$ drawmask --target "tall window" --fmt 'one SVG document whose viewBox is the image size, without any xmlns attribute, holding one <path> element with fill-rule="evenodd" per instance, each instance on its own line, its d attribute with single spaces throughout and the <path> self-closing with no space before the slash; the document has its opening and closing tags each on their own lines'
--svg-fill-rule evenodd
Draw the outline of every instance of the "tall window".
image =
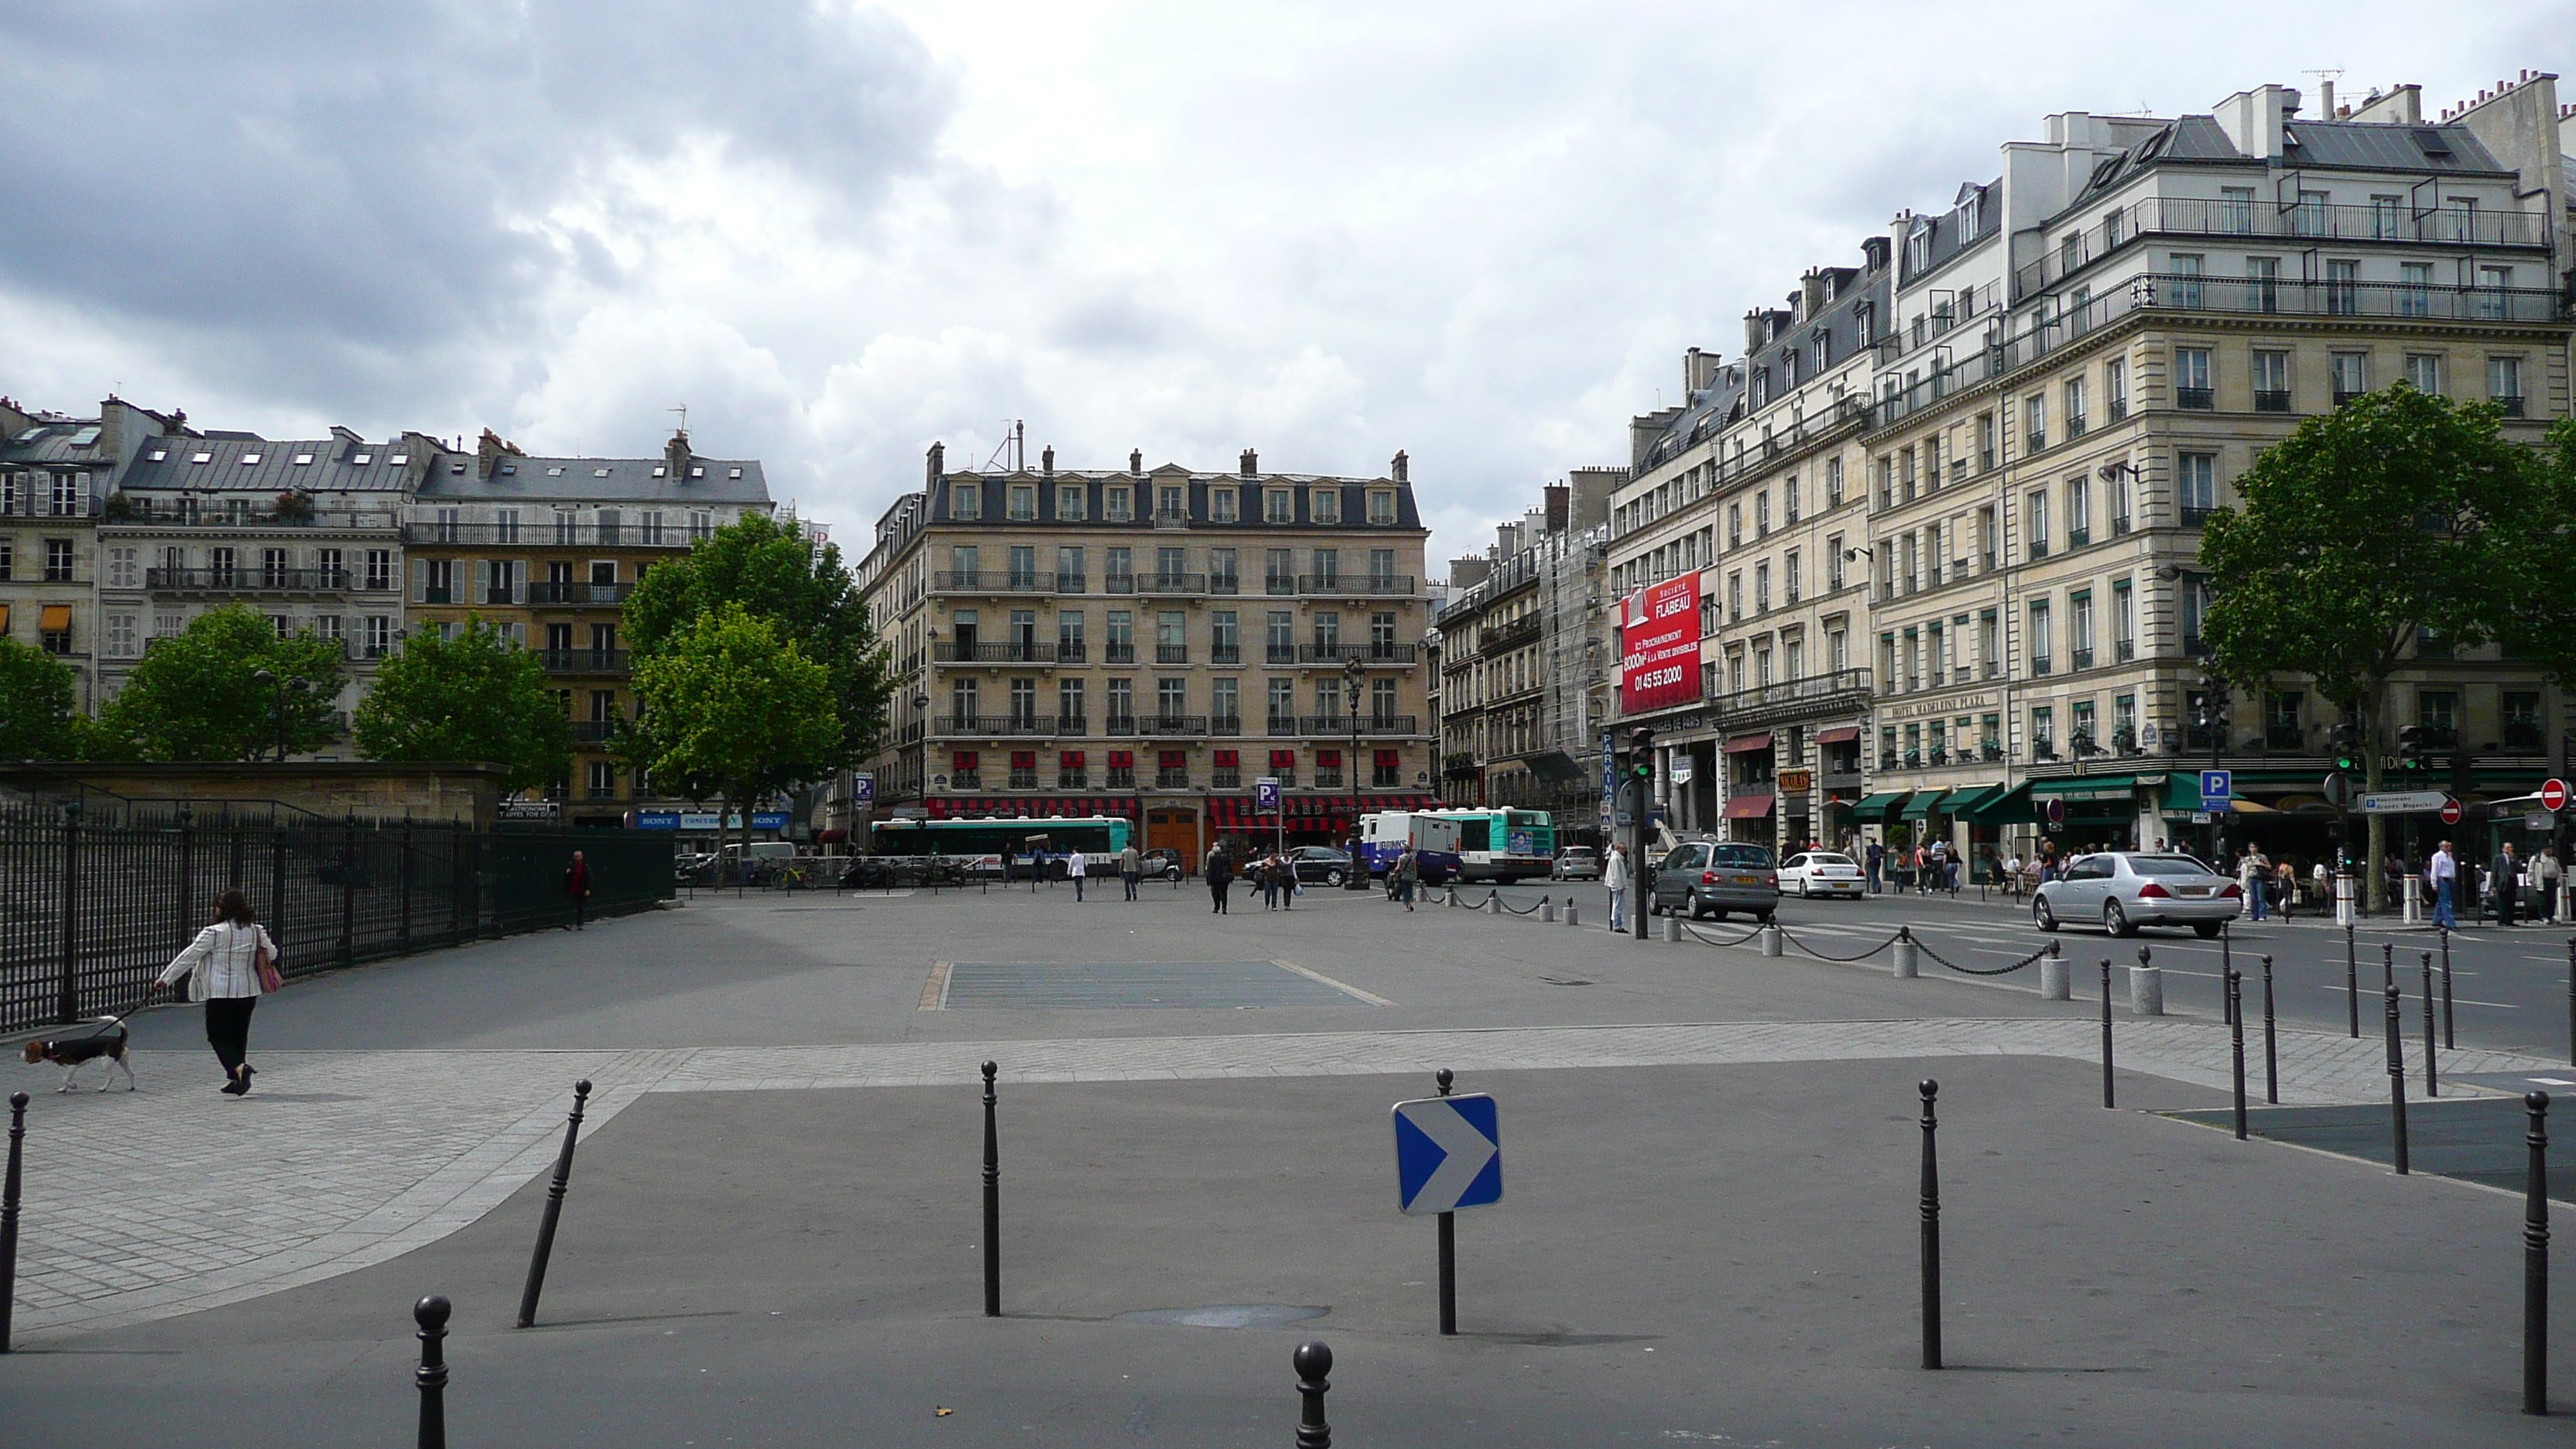
<svg viewBox="0 0 2576 1449">
<path fill-rule="evenodd" d="M 1086 729 L 1086 681 L 1078 676 L 1059 679 L 1058 730 L 1064 734 L 1076 734 Z"/>
<path fill-rule="evenodd" d="M 1829 508 L 1838 507 L 1844 502 L 1844 464 L 1841 458 L 1837 457 L 1826 460 L 1826 500 Z"/>
<path fill-rule="evenodd" d="M 2247 302 L 2254 311 L 2271 312 L 2278 310 L 2278 282 L 2280 259 L 2276 257 L 2249 257 L 2246 262 Z"/>
<path fill-rule="evenodd" d="M 2064 419 L 2066 436 L 2069 441 L 2082 437 L 2089 427 L 2088 395 L 2085 378 L 2077 377 L 2066 380 L 2063 386 Z"/>
<path fill-rule="evenodd" d="M 2128 579 L 2115 580 L 2112 589 L 2112 605 L 2115 660 L 2119 662 L 2131 661 L 2135 655 L 2135 620 L 2134 591 Z"/>
<path fill-rule="evenodd" d="M 2126 418 L 2128 411 L 2128 394 L 2125 359 L 2113 358 L 2104 363 L 2106 419 L 2114 424 Z"/>
<path fill-rule="evenodd" d="M 1059 484 L 1057 491 L 1056 515 L 1059 521 L 1075 522 L 1084 520 L 1087 512 L 1087 486 L 1080 484 Z"/>
<path fill-rule="evenodd" d="M 2339 407 L 2369 392 L 2367 353 L 2339 352 L 2331 356 L 2333 402 Z"/>
<path fill-rule="evenodd" d="M 2211 409 L 2214 405 L 2211 357 L 2211 349 L 2186 347 L 2175 349 L 2175 406 L 2187 409 Z"/>
<path fill-rule="evenodd" d="M 2094 613 L 2092 596 L 2088 590 L 2071 593 L 2069 601 L 2069 668 L 2075 670 L 2089 669 L 2094 666 Z"/>
<path fill-rule="evenodd" d="M 2252 353 L 2253 398 L 2256 411 L 2275 412 L 2288 412 L 2292 410 L 2289 352 L 2275 350 L 2257 350 Z"/>
<path fill-rule="evenodd" d="M 2183 526 L 2199 526 L 2216 506 L 2214 477 L 2216 454 L 2187 452 L 2176 455 L 2176 486 L 2179 521 Z"/>
<path fill-rule="evenodd" d="M 2028 644 L 2032 676 L 2039 677 L 2051 674 L 2053 666 L 2050 604 L 2045 600 L 2032 600 L 2028 606 L 2029 624 Z"/>
<path fill-rule="evenodd" d="M 2035 560 L 2044 558 L 2048 555 L 2051 539 L 2048 515 L 2048 495 L 2044 489 L 2034 489 L 2027 493 L 2024 523 L 2026 559 Z"/>
<path fill-rule="evenodd" d="M 2043 451 L 2047 446 L 2047 411 L 2045 394 L 2034 393 L 2024 399 L 2024 437 L 2025 451 L 2032 453 Z"/>
<path fill-rule="evenodd" d="M 2427 395 L 2440 395 L 2442 391 L 2441 368 L 2442 357 L 2438 354 L 2408 354 L 2405 359 L 2405 379 L 2410 386 Z"/>
<path fill-rule="evenodd" d="M 2359 310 L 2358 279 L 2360 266 L 2357 260 L 2335 259 L 2326 263 L 2326 299 L 2328 313 L 2335 315 L 2356 315 Z"/>
<path fill-rule="evenodd" d="M 2196 254 L 2174 254 L 2170 259 L 2172 274 L 2169 302 L 2177 308 L 2199 310 L 2205 305 L 2202 280 L 2204 258 Z"/>
<path fill-rule="evenodd" d="M 1294 681 L 1286 678 L 1272 677 L 1267 683 L 1267 706 L 1268 728 L 1274 734 L 1293 732 L 1295 728 L 1295 714 Z"/>
<path fill-rule="evenodd" d="M 2517 356 L 2493 356 L 2488 359 L 2488 388 L 2490 399 L 2498 404 L 2507 417 L 2524 416 L 2524 401 L 2521 358 Z"/>
</svg>

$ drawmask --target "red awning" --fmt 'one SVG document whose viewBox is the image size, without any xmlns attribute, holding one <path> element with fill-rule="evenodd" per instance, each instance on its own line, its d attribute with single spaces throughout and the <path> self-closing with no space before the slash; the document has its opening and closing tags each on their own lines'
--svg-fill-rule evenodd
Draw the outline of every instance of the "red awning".
<svg viewBox="0 0 2576 1449">
<path fill-rule="evenodd" d="M 1769 731 L 1732 737 L 1725 744 L 1725 752 L 1730 754 L 1761 751 L 1771 748 L 1772 736 Z"/>
<path fill-rule="evenodd" d="M 1822 744 L 1832 744 L 1858 741 L 1862 733 L 1859 726 L 1845 726 L 1822 730 L 1817 736 L 1817 743 Z"/>
<path fill-rule="evenodd" d="M 1728 819 L 1748 819 L 1766 817 L 1772 813 L 1776 797 L 1769 793 L 1729 798 L 1723 816 Z"/>
<path fill-rule="evenodd" d="M 1135 797 L 1069 797 L 1050 795 L 1042 796 L 929 796 L 923 806 L 930 819 L 1104 816 L 1134 820 L 1140 817 L 1140 805 Z"/>
</svg>

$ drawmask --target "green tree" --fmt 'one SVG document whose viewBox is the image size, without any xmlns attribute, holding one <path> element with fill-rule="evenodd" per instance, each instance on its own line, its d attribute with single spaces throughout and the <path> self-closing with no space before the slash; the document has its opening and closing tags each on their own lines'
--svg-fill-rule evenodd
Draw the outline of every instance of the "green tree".
<svg viewBox="0 0 2576 1449">
<path fill-rule="evenodd" d="M 2208 521 L 2199 554 L 2214 598 L 2202 626 L 2219 677 L 2256 688 L 2280 675 L 2308 675 L 2322 697 L 2355 711 L 2370 788 L 2380 786 L 2388 680 L 2428 630 L 2452 646 L 2475 647 L 2500 633 L 2525 593 L 2509 568 L 2517 534 L 2531 526 L 2539 496 L 2532 453 L 2501 435 L 2497 408 L 2427 396 L 2402 383 L 2303 423 L 2235 482 L 2242 508 L 2217 510 Z M 2374 908 L 2384 907 L 2385 817 L 2369 817 L 2367 878 Z"/>
<path fill-rule="evenodd" d="M 509 644 L 497 628 L 470 616 L 462 632 L 448 640 L 433 630 L 418 630 L 386 661 L 354 715 L 355 744 L 366 757 L 388 761 L 488 761 L 506 766 L 508 787 L 520 789 L 565 777 L 570 768 L 570 725 L 534 654 Z"/>
<path fill-rule="evenodd" d="M 2522 587 L 2523 598 L 2507 619 L 2501 636 L 2518 657 L 2538 662 L 2562 688 L 2576 687 L 2576 420 L 2562 420 L 2553 426 L 2536 460 L 2538 500 L 2530 525 L 2516 531 L 2507 576 Z"/>
<path fill-rule="evenodd" d="M 627 640 L 639 666 L 704 617 L 731 603 L 773 622 L 825 671 L 840 734 L 835 747 L 819 756 L 813 780 L 866 757 L 884 726 L 892 690 L 885 652 L 873 635 L 866 609 L 835 545 L 816 547 L 795 522 L 751 515 L 716 531 L 682 558 L 654 565 L 637 585 L 621 611 Z"/>
<path fill-rule="evenodd" d="M 719 799 L 719 852 L 724 843 L 723 817 L 793 783 L 823 776 L 841 759 L 843 732 L 835 707 L 830 670 L 807 655 L 788 628 L 730 601 L 661 640 L 655 652 L 636 666 L 633 679 L 644 716 L 625 741 L 628 757 L 692 800 Z"/>
<path fill-rule="evenodd" d="M 283 691 L 283 735 L 289 752 L 308 752 L 330 744 L 336 737 L 330 714 L 343 682 L 343 644 L 305 631 L 280 639 L 267 619 L 237 605 L 212 611 L 192 621 L 182 635 L 158 640 L 137 665 L 123 689 L 99 711 L 91 750 L 104 758 L 168 761 L 238 761 L 272 755 L 280 741 L 281 689 L 254 677 L 265 668 L 280 683 L 302 677 L 308 688 Z"/>
<path fill-rule="evenodd" d="M 76 676 L 59 659 L 0 636 L 0 757 L 15 760 L 58 760 L 72 757 L 82 722 L 75 712 Z"/>
</svg>

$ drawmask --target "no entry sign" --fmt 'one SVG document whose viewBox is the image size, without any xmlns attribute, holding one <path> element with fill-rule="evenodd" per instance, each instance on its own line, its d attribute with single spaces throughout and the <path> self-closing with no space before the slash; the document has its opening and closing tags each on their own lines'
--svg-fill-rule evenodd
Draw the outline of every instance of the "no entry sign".
<svg viewBox="0 0 2576 1449">
<path fill-rule="evenodd" d="M 2462 819 L 2462 809 L 2460 803 L 2455 799 L 2446 799 L 2439 812 L 2439 818 L 2446 825 L 2455 825 Z"/>
<path fill-rule="evenodd" d="M 2545 810 L 2556 812 L 2564 809 L 2568 802 L 2569 788 L 2564 780 L 2553 778 L 2545 780 L 2538 791 L 2540 803 Z"/>
</svg>

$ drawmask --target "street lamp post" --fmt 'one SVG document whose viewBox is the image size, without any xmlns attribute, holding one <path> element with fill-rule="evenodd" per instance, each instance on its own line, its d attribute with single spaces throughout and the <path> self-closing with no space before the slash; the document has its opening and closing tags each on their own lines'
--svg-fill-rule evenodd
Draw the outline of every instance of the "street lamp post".
<svg viewBox="0 0 2576 1449">
<path fill-rule="evenodd" d="M 1351 867 L 1347 875 L 1345 890 L 1364 891 L 1369 888 L 1369 873 L 1361 850 L 1359 796 L 1359 770 L 1361 727 L 1359 712 L 1364 671 L 1361 661 L 1355 657 L 1346 661 L 1343 671 L 1345 683 L 1345 704 L 1350 718 L 1351 746 L 1347 769 L 1347 779 L 1353 797 Z"/>
<path fill-rule="evenodd" d="M 275 694 L 274 720 L 277 745 L 277 763 L 285 763 L 288 753 L 288 744 L 286 718 L 286 702 L 289 693 L 305 693 L 311 688 L 309 681 L 300 675 L 291 677 L 281 682 L 272 671 L 263 668 L 256 671 L 252 677 L 257 683 L 274 688 Z"/>
<path fill-rule="evenodd" d="M 2214 673 L 2204 672 L 2201 680 L 2202 704 L 2198 719 L 2209 740 L 2211 771 L 2221 768 L 2221 757 L 2228 725 L 2230 699 L 2225 682 Z M 2220 802 L 2221 809 L 2207 811 L 2210 817 L 2210 857 L 2213 864 L 2225 847 L 2224 827 L 2219 817 L 2228 807 L 2226 802 Z M 2211 803 L 2204 799 L 2205 808 Z"/>
</svg>

